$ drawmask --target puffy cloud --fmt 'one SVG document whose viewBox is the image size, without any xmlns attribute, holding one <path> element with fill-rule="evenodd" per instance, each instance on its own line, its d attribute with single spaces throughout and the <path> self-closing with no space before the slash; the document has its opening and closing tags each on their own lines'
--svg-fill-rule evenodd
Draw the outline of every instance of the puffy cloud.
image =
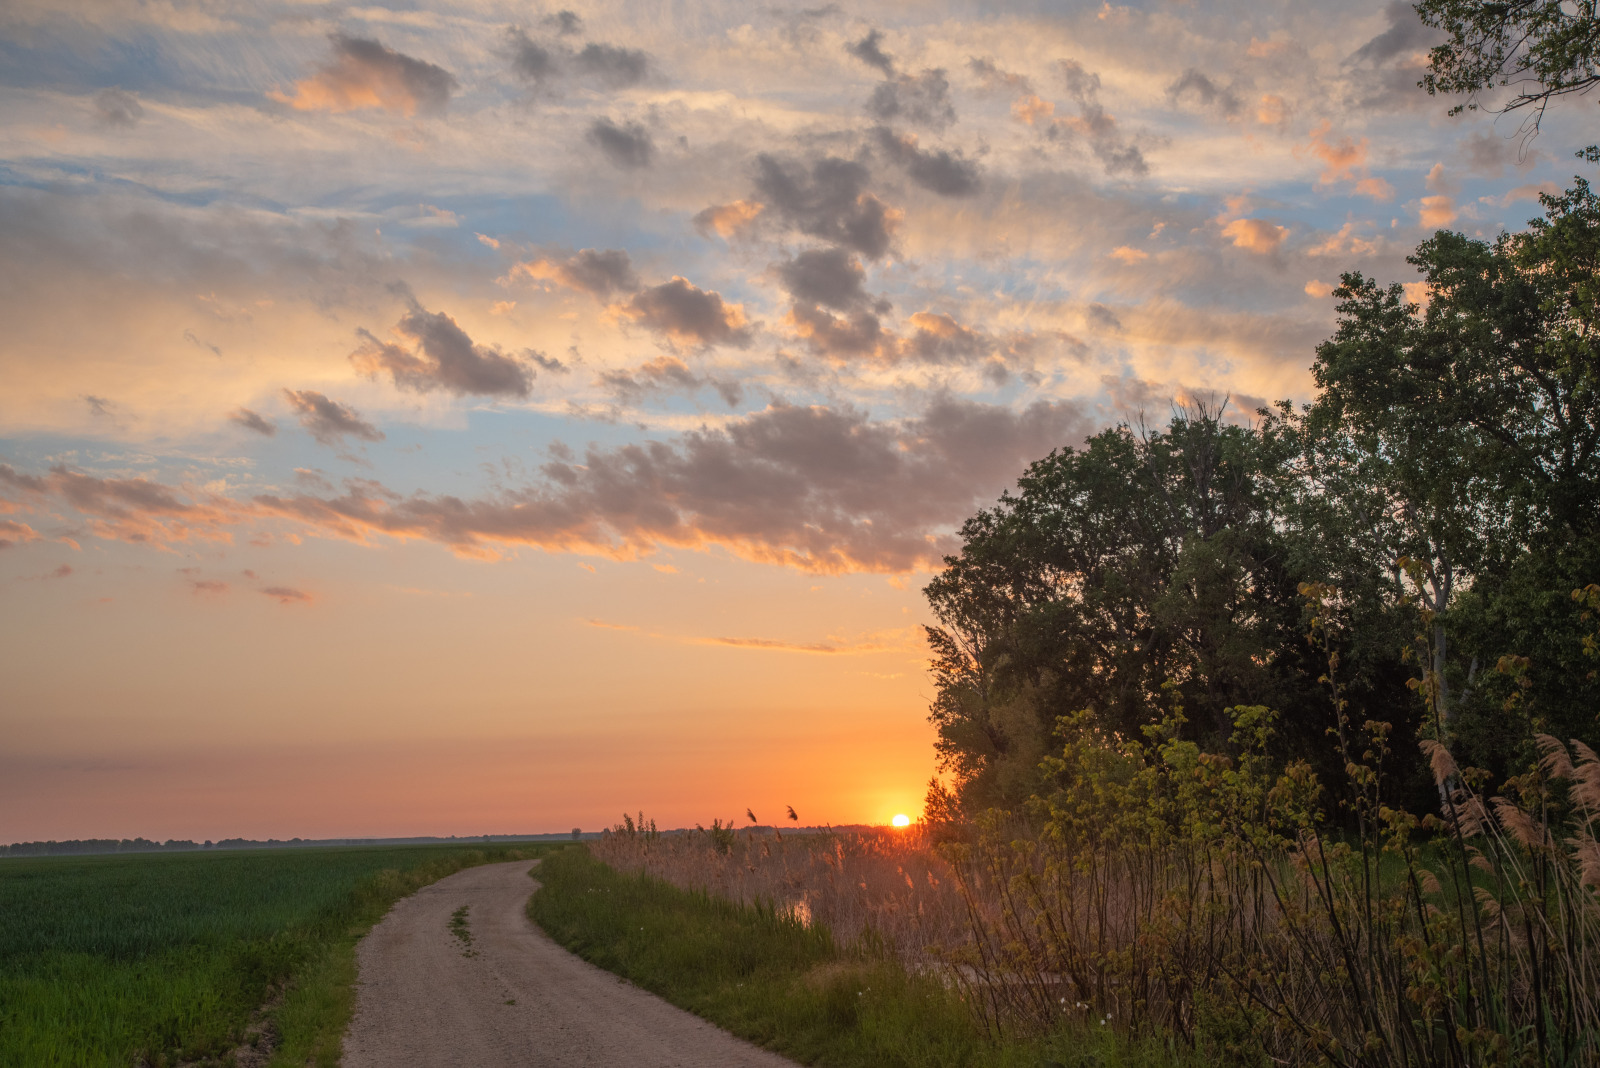
<svg viewBox="0 0 1600 1068">
<path fill-rule="evenodd" d="M 1109 257 L 1128 265 L 1133 265 L 1147 260 L 1150 256 L 1147 252 L 1128 246 L 1119 246 L 1108 253 Z"/>
<path fill-rule="evenodd" d="M 875 28 L 870 30 L 863 38 L 847 45 L 846 50 L 849 54 L 881 72 L 888 77 L 893 77 L 895 73 L 893 58 L 883 51 L 881 47 L 883 36 L 881 32 Z"/>
<path fill-rule="evenodd" d="M 865 309 L 852 310 L 847 316 L 836 316 L 815 304 L 797 303 L 792 308 L 786 320 L 797 336 L 803 340 L 813 352 L 841 362 L 862 357 L 884 360 L 892 359 L 894 336 L 884 331 L 877 315 Z"/>
<path fill-rule="evenodd" d="M 229 421 L 243 428 L 262 435 L 270 437 L 275 435 L 278 427 L 275 423 L 250 409 L 241 407 L 229 413 L 227 417 Z"/>
<path fill-rule="evenodd" d="M 1447 227 L 1459 216 L 1452 196 L 1442 195 L 1422 196 L 1419 206 L 1419 220 L 1422 226 L 1429 229 L 1438 229 Z"/>
<path fill-rule="evenodd" d="M 649 133 L 641 123 L 629 122 L 620 125 L 605 117 L 601 117 L 591 124 L 585 138 L 598 148 L 613 165 L 626 170 L 642 169 L 650 166 L 654 155 L 654 143 Z"/>
<path fill-rule="evenodd" d="M 444 312 L 430 313 L 412 298 L 408 310 L 391 332 L 405 344 L 382 341 L 365 329 L 357 330 L 362 343 L 349 357 L 356 370 L 373 377 L 387 373 L 397 388 L 423 393 L 439 390 L 457 394 L 527 397 L 534 373 L 521 359 L 473 342 L 455 320 Z"/>
<path fill-rule="evenodd" d="M 625 250 L 607 249 L 582 249 L 570 257 L 560 260 L 544 258 L 516 265 L 512 274 L 524 274 L 536 280 L 546 280 L 604 299 L 618 292 L 634 292 L 640 287 L 640 281 L 632 267 L 629 255 Z"/>
<path fill-rule="evenodd" d="M 714 233 L 726 240 L 740 236 L 749 230 L 764 210 L 764 205 L 753 201 L 737 200 L 726 204 L 713 206 L 702 211 L 692 218 L 694 225 L 704 234 Z"/>
<path fill-rule="evenodd" d="M 879 127 L 876 133 L 879 145 L 890 159 L 905 168 L 909 177 L 918 185 L 940 195 L 953 197 L 970 196 L 978 190 L 979 180 L 977 165 L 959 153 L 946 150 L 926 151 L 919 148 L 915 135 L 897 135 L 888 129 Z"/>
<path fill-rule="evenodd" d="M 810 168 L 763 153 L 757 157 L 756 186 L 764 201 L 797 230 L 858 252 L 870 259 L 879 259 L 888 252 L 899 216 L 865 189 L 870 174 L 861 163 L 830 156 L 814 161 Z"/>
<path fill-rule="evenodd" d="M 401 499 L 354 482 L 342 497 L 257 497 L 254 507 L 334 536 L 363 540 L 379 535 L 440 542 L 465 555 L 493 555 L 495 545 L 532 545 L 551 550 L 602 552 L 628 558 L 662 546 L 695 547 L 718 544 L 743 557 L 817 572 L 898 571 L 933 565 L 955 545 L 951 529 L 981 503 L 992 500 L 1028 462 L 1056 447 L 1077 444 L 1092 426 L 1075 406 L 1041 401 L 1019 410 L 944 397 L 913 418 L 880 423 L 851 407 L 805 407 L 777 404 L 720 428 L 692 432 L 673 444 L 654 442 L 588 450 L 580 464 L 558 459 L 544 466 L 548 485 L 473 500 L 423 494 Z"/>
<path fill-rule="evenodd" d="M 137 124 L 143 116 L 145 110 L 133 94 L 119 88 L 112 87 L 101 90 L 94 95 L 93 103 L 97 120 L 104 126 L 130 128 Z"/>
<path fill-rule="evenodd" d="M 1276 251 L 1288 234 L 1288 229 L 1260 219 L 1242 218 L 1227 222 L 1222 228 L 1222 234 L 1230 239 L 1234 246 L 1260 254 L 1268 254 Z"/>
<path fill-rule="evenodd" d="M 682 277 L 674 276 L 670 281 L 643 290 L 613 309 L 619 317 L 661 334 L 678 343 L 687 345 L 746 344 L 751 339 L 742 306 L 725 303 L 718 292 L 699 289 Z"/>
<path fill-rule="evenodd" d="M 1241 109 L 1241 103 L 1230 87 L 1223 87 L 1198 70 L 1192 67 L 1185 70 L 1180 77 L 1168 86 L 1166 92 L 1169 103 L 1175 105 L 1192 98 L 1203 108 L 1216 110 L 1225 116 L 1235 116 Z"/>
<path fill-rule="evenodd" d="M 865 273 L 861 265 L 845 248 L 807 249 L 779 266 L 778 273 L 784 287 L 796 301 L 808 302 L 842 310 L 858 307 L 871 302 L 872 298 L 863 287 Z"/>
<path fill-rule="evenodd" d="M 1385 179 L 1368 175 L 1368 141 L 1365 137 L 1358 142 L 1346 135 L 1335 141 L 1330 138 L 1332 122 L 1325 119 L 1311 131 L 1309 149 L 1324 165 L 1317 184 L 1323 186 L 1343 181 L 1355 182 L 1354 193 L 1382 202 L 1393 198 L 1393 188 Z"/>
<path fill-rule="evenodd" d="M 876 87 L 867 104 L 868 113 L 883 122 L 898 121 L 940 130 L 955 122 L 956 114 L 950 98 L 950 85 L 943 69 L 928 69 L 918 74 L 893 76 Z"/>
<path fill-rule="evenodd" d="M 286 605 L 311 603 L 314 598 L 308 593 L 291 587 L 279 586 L 262 587 L 259 592 Z"/>
<path fill-rule="evenodd" d="M 319 443 L 329 446 L 339 445 L 346 436 L 374 442 L 384 440 L 384 433 L 361 418 L 355 410 L 331 399 L 318 391 L 284 389 L 283 394 L 290 405 L 298 414 L 300 423 Z"/>
<path fill-rule="evenodd" d="M 330 36 L 335 56 L 310 77 L 297 83 L 293 97 L 274 92 L 268 95 L 299 110 L 321 110 L 340 112 L 378 107 L 408 116 L 443 112 L 459 82 L 446 69 L 393 50 L 374 40 L 337 33 Z"/>
</svg>

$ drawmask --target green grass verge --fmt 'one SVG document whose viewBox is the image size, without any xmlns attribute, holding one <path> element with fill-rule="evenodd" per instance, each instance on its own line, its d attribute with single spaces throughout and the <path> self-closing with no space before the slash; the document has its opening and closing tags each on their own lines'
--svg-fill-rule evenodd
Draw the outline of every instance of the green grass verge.
<svg viewBox="0 0 1600 1068">
<path fill-rule="evenodd" d="M 988 1038 L 958 995 L 932 976 L 918 976 L 865 946 L 839 947 L 822 927 L 807 928 L 768 908 L 743 906 L 646 877 L 620 874 L 576 847 L 546 857 L 536 874 L 543 886 L 530 900 L 529 915 L 558 942 L 588 960 L 740 1036 L 803 1063 L 838 1068 L 990 1068 L 1195 1066 L 1199 1060 L 1182 1048 L 1162 1040 L 1133 1041 L 1109 1034 L 1066 1030 L 1054 1035 Z"/>
<path fill-rule="evenodd" d="M 281 1039 L 272 1064 L 334 1066 L 353 1002 L 354 944 L 398 899 L 445 875 L 475 864 L 538 855 L 539 847 L 486 850 L 422 846 L 0 860 L 0 1066 L 35 1068 L 124 1068 L 216 1059 L 235 1046 L 262 1005 L 272 999 L 271 1022 Z"/>
</svg>

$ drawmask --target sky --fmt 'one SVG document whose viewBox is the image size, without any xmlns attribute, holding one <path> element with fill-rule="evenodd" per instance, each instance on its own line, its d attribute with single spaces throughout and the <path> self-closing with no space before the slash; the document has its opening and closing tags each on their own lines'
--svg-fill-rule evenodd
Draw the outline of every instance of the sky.
<svg viewBox="0 0 1600 1068">
<path fill-rule="evenodd" d="M 1194 2 L 1001 4 L 500 3 L 328 4 L 299 0 L 10 0 L 0 14 L 0 839 L 322 837 L 595 830 L 639 809 L 665 827 L 797 810 L 803 823 L 878 823 L 919 808 L 934 767 L 922 591 L 961 527 L 1038 459 L 1119 421 L 1164 421 L 1175 402 L 1227 396 L 1236 419 L 1276 400 L 1309 401 L 1314 347 L 1331 332 L 1341 271 L 1419 286 L 1404 256 L 1441 226 L 1488 238 L 1539 213 L 1536 195 L 1571 184 L 1592 103 L 1557 106 L 1531 141 L 1515 117 L 1449 109 L 1416 87 L 1432 37 L 1403 3 Z"/>
</svg>

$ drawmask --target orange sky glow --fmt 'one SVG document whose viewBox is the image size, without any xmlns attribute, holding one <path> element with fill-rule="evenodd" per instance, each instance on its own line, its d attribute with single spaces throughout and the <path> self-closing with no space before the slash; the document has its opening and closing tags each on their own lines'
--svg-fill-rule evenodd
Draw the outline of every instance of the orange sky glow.
<svg viewBox="0 0 1600 1068">
<path fill-rule="evenodd" d="M 1402 4 L 1261 2 L 765 6 L 719 2 L 658 8 L 607 0 L 562 7 L 445 0 L 333 10 L 271 0 L 85 5 L 24 0 L 0 8 L 0 448 L 0 839 L 408 836 L 596 830 L 640 810 L 666 828 L 796 809 L 805 825 L 917 819 L 935 763 L 922 589 L 958 544 L 961 523 L 1013 485 L 1028 463 L 1122 421 L 1163 421 L 1175 400 L 1230 397 L 1230 418 L 1311 395 L 1311 353 L 1334 326 L 1333 290 L 1345 270 L 1420 286 L 1404 257 L 1440 225 L 1488 239 L 1537 212 L 1537 196 L 1570 183 L 1566 108 L 1530 146 L 1485 111 L 1452 118 L 1414 85 L 1432 39 Z"/>
</svg>

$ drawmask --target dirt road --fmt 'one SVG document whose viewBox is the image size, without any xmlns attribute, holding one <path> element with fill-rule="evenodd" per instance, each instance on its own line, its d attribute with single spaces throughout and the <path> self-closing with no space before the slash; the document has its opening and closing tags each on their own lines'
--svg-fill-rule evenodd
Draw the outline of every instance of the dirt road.
<svg viewBox="0 0 1600 1068">
<path fill-rule="evenodd" d="M 552 942 L 526 917 L 526 903 L 536 885 L 529 876 L 531 861 L 473 867 L 438 881 L 397 904 L 358 946 L 359 975 L 355 1016 L 345 1038 L 343 1064 L 348 1068 L 500 1068 L 504 1066 L 600 1066 L 616 1068 L 794 1068 L 793 1062 L 744 1042 L 574 956 Z M 464 905 L 469 944 L 452 931 L 452 920 Z"/>
</svg>

